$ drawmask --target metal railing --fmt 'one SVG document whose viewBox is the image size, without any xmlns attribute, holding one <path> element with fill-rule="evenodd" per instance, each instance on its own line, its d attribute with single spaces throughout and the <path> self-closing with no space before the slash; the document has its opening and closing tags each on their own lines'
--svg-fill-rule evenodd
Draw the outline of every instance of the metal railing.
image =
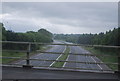
<svg viewBox="0 0 120 81">
<path fill-rule="evenodd" d="M 26 44 L 27 46 L 26 50 L 6 50 L 2 49 L 2 51 L 7 51 L 18 52 L 22 52 L 26 53 L 26 56 L 21 58 L 22 57 L 0 57 L 3 59 L 14 59 L 21 60 L 26 60 L 25 62 L 27 63 L 25 64 L 20 64 L 10 63 L 6 65 L 13 65 L 17 66 L 15 65 L 20 65 L 24 67 L 33 67 L 33 65 L 29 62 L 32 61 L 39 61 L 54 62 L 74 63 L 86 64 L 90 65 L 88 64 L 93 64 L 98 65 L 96 64 L 103 65 L 117 65 L 119 67 L 120 65 L 118 63 L 104 62 L 86 62 L 82 61 L 84 62 L 78 61 L 62 60 L 57 60 L 41 59 L 36 59 L 30 58 L 30 53 L 32 52 L 31 49 L 31 45 L 56 45 L 71 46 L 83 46 L 94 47 L 98 47 L 103 48 L 101 47 L 108 48 L 114 48 L 119 50 L 120 48 L 120 46 L 113 46 L 97 45 L 91 45 L 75 44 L 59 44 L 49 43 L 45 43 L 29 42 L 22 42 L 6 41 L 0 41 L 1 42 L 4 44 Z M 37 66 L 35 67 L 40 67 L 55 68 L 70 69 L 74 70 L 78 69 L 76 70 L 90 70 L 95 71 L 93 70 L 102 71 L 112 71 L 112 69 L 104 69 L 88 68 L 72 67 L 58 67 L 42 66 L 38 66 L 34 65 L 34 67 Z M 70 55 L 75 55 L 79 56 L 77 55 L 84 56 L 88 56 L 86 57 L 90 56 L 95 57 L 99 56 L 110 57 L 115 57 L 119 59 L 120 58 L 120 54 L 116 55 L 118 56 L 103 55 L 93 54 L 89 54 L 85 53 L 87 54 L 72 53 L 67 53 Z M 44 53 L 57 55 L 60 54 L 64 55 L 64 53 L 56 52 L 48 52 L 44 51 L 36 50 L 37 53 Z"/>
</svg>

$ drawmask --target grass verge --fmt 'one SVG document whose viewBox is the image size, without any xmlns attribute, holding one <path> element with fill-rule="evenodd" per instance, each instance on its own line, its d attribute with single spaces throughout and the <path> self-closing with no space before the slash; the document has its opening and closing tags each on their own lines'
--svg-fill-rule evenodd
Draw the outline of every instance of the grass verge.
<svg viewBox="0 0 120 81">
<path fill-rule="evenodd" d="M 68 54 L 70 50 L 69 46 L 68 48 L 67 46 L 66 49 L 64 53 L 58 60 L 66 60 L 68 56 Z M 54 67 L 62 67 L 64 64 L 64 62 L 56 62 L 51 66 Z"/>
<path fill-rule="evenodd" d="M 16 57 L 25 58 L 26 57 L 26 53 L 19 52 L 7 51 L 2 51 L 2 54 L 1 52 L 0 57 Z M 18 60 L 20 59 L 2 59 L 2 61 L 0 61 L 0 64 L 5 64 L 13 62 Z M 53 47 L 51 46 L 44 46 L 40 48 L 41 51 L 45 51 Z M 32 52 L 31 51 L 30 56 L 37 54 L 36 52 Z"/>
<path fill-rule="evenodd" d="M 41 51 L 45 51 L 52 48 L 52 46 L 40 46 L 39 50 Z"/>
<path fill-rule="evenodd" d="M 94 54 L 102 55 L 100 56 L 96 56 L 103 62 L 107 62 L 114 63 L 118 63 L 118 58 L 116 57 L 113 56 L 117 56 L 117 51 L 115 52 L 116 51 L 112 51 L 112 49 L 110 50 L 104 49 L 106 48 L 101 49 L 92 47 L 82 47 Z M 107 65 L 108 67 L 115 71 L 116 70 L 118 70 L 118 66 L 116 65 Z M 108 56 L 101 56 L 103 55 L 110 55 Z M 109 58 L 109 56 L 110 56 L 110 57 Z"/>
<path fill-rule="evenodd" d="M 7 51 L 3 51 L 1 57 L 25 57 L 27 55 L 24 53 L 17 52 L 13 52 L 9 51 L 11 52 Z M 17 59 L 2 59 L 2 64 L 4 64 L 12 62 L 16 60 L 19 60 Z"/>
</svg>

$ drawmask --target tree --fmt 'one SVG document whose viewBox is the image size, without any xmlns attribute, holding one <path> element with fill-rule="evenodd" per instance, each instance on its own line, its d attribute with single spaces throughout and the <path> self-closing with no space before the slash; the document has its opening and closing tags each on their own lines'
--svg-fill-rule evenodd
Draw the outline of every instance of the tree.
<svg viewBox="0 0 120 81">
<path fill-rule="evenodd" d="M 9 30 L 5 30 L 5 28 L 4 28 L 2 23 L 0 23 L 0 28 L 2 28 L 2 38 L 3 36 L 2 40 L 5 41 L 5 40 L 8 41 L 13 41 L 28 42 L 35 42 L 48 43 L 53 42 L 53 40 L 52 37 L 53 39 L 52 33 L 48 31 L 45 29 L 39 29 L 38 32 L 30 31 L 25 32 L 27 33 L 17 33 L 13 31 Z M 12 45 L 14 44 L 5 44 L 4 43 L 3 48 L 6 47 L 8 49 L 24 49 L 25 50 L 26 49 L 26 45 L 22 45 L 21 43 L 21 45 L 17 44 Z M 35 45 L 32 45 L 32 49 L 35 50 L 34 47 L 35 49 Z"/>
</svg>

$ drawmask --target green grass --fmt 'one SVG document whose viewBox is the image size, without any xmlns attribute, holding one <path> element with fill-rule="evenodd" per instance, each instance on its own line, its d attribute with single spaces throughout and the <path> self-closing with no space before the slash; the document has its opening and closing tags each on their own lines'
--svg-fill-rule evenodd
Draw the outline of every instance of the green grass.
<svg viewBox="0 0 120 81">
<path fill-rule="evenodd" d="M 117 50 L 116 52 L 114 51 L 111 50 L 113 49 L 109 50 L 108 50 L 104 48 L 101 50 L 97 48 L 91 47 L 82 47 L 94 54 L 102 55 L 100 56 L 96 56 L 103 62 L 107 62 L 114 63 L 118 63 L 118 58 L 116 57 L 113 56 L 117 56 Z M 113 70 L 118 70 L 118 66 L 116 65 L 108 65 L 108 67 L 109 67 Z M 106 56 L 101 56 L 104 55 L 110 55 L 110 57 Z"/>
<path fill-rule="evenodd" d="M 40 46 L 39 49 L 41 51 L 45 51 L 52 48 L 52 46 Z"/>
<path fill-rule="evenodd" d="M 7 51 L 3 51 L 1 56 L 4 57 L 25 57 L 27 55 L 25 53 L 15 52 L 10 52 L 12 51 L 9 52 Z M 2 63 L 4 64 L 12 62 L 18 59 L 2 59 Z"/>
<path fill-rule="evenodd" d="M 68 54 L 70 50 L 69 46 L 68 48 L 67 46 L 66 49 L 63 55 L 58 59 L 59 61 L 62 60 L 66 60 L 68 56 Z M 56 62 L 51 66 L 54 67 L 62 67 L 64 63 L 65 62 Z"/>
<path fill-rule="evenodd" d="M 16 57 L 25 58 L 26 57 L 26 53 L 15 52 L 9 51 L 2 51 L 2 54 L 1 52 L 0 57 Z M 5 64 L 13 62 L 18 60 L 20 59 L 2 59 L 2 61 L 0 61 L 0 65 L 1 63 L 4 64 Z M 39 49 L 42 51 L 48 50 L 49 49 L 53 47 L 50 46 L 43 46 Z M 30 56 L 37 54 L 36 52 L 32 52 L 31 51 Z"/>
</svg>

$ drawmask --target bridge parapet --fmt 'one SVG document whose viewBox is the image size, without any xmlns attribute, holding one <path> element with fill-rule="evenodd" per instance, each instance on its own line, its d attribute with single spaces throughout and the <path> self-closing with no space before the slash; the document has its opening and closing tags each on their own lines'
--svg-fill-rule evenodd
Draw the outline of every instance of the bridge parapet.
<svg viewBox="0 0 120 81">
<path fill-rule="evenodd" d="M 5 65 L 9 65 L 28 67 L 32 68 L 33 67 L 40 67 L 45 68 L 43 67 L 47 68 L 46 67 L 49 69 L 52 68 L 57 69 L 55 68 L 60 69 L 69 69 L 79 71 L 89 71 L 93 72 L 91 71 L 100 72 L 119 72 L 120 70 L 120 64 L 118 63 L 105 62 L 99 61 L 101 62 L 95 61 L 93 62 L 89 61 L 91 62 L 77 61 L 66 60 L 50 59 L 41 59 L 31 58 L 30 55 L 31 57 L 30 53 L 33 51 L 31 49 L 32 45 L 57 45 L 69 47 L 70 46 L 81 46 L 92 47 L 107 48 L 118 49 L 119 51 L 120 47 L 120 46 L 114 46 L 98 45 L 91 45 L 75 44 L 61 44 L 49 43 L 45 43 L 29 42 L 22 42 L 6 41 L 0 41 L 4 44 L 25 44 L 26 46 L 26 50 L 4 50 L 4 49 L 1 51 L 11 51 L 18 52 L 22 52 L 26 53 L 26 56 L 21 58 L 22 57 L 0 57 L 3 59 L 16 59 L 20 61 L 21 59 L 21 61 L 24 60 L 25 64 L 16 63 L 12 62 L 7 64 L 2 64 Z M 33 65 L 32 66 L 31 61 L 41 61 L 52 62 L 56 63 L 55 62 L 72 63 L 78 63 L 83 65 L 84 64 L 90 65 L 91 64 L 100 66 L 101 65 L 116 65 L 118 66 L 118 70 L 114 70 L 114 71 L 111 69 L 104 69 L 88 68 L 72 67 L 58 67 L 42 66 Z M 115 57 L 119 59 L 120 59 L 120 55 L 119 52 L 117 56 L 103 55 L 94 54 L 76 53 L 70 53 L 69 51 L 68 55 L 81 56 L 90 57 L 94 57 L 96 58 L 97 56 L 110 57 Z M 63 53 L 61 52 L 50 52 L 38 50 L 33 50 L 37 53 L 47 54 L 58 55 L 65 55 L 64 51 Z"/>
</svg>

